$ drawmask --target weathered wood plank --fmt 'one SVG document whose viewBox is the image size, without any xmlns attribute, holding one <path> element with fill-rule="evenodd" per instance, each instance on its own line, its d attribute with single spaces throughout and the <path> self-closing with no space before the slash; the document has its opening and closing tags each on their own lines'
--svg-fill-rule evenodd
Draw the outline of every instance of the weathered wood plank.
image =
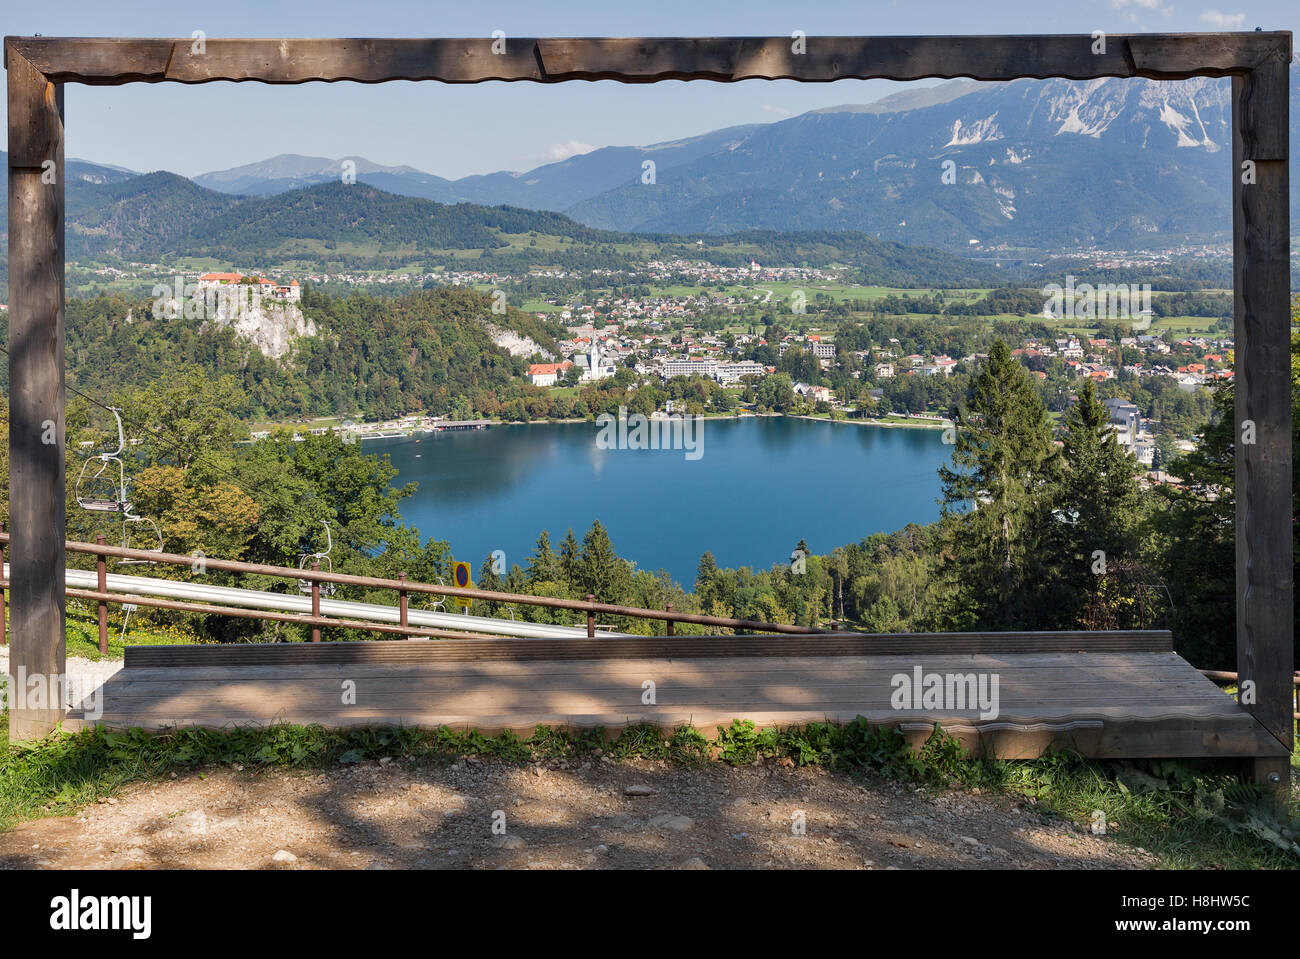
<svg viewBox="0 0 1300 959">
<path fill-rule="evenodd" d="M 745 688 L 776 685 L 816 684 L 820 688 L 889 689 L 894 676 L 914 677 L 914 664 L 884 667 L 872 659 L 847 664 L 842 659 L 828 659 L 826 668 L 809 667 L 776 659 L 764 660 L 766 669 L 733 668 L 738 659 L 711 660 L 575 662 L 571 664 L 520 663 L 508 669 L 493 669 L 491 664 L 476 664 L 467 669 L 460 664 L 418 665 L 391 667 L 320 665 L 289 667 L 263 667 L 172 669 L 132 669 L 119 672 L 109 680 L 118 691 L 138 688 L 180 691 L 194 685 L 291 682 L 302 680 L 336 685 L 346 679 L 378 685 L 416 684 L 421 688 L 438 688 L 444 685 L 520 685 L 537 691 L 598 686 L 638 689 L 647 678 L 662 688 L 669 683 L 682 683 L 701 688 Z M 1192 689 L 1232 702 L 1229 696 L 1184 663 L 1180 669 L 1111 669 L 1099 674 L 1073 667 L 1020 669 L 1014 665 L 986 666 L 980 663 L 935 661 L 923 667 L 925 672 L 964 675 L 995 674 L 1004 693 L 1023 688 L 1058 691 L 1087 690 L 1122 692 L 1128 690 L 1160 696 Z M 547 665 L 571 665 L 568 669 L 537 669 Z"/>
<path fill-rule="evenodd" d="M 1032 652 L 1168 652 L 1172 647 L 1172 637 L 1167 631 L 968 633 L 899 635 L 835 634 L 820 636 L 741 637 L 659 637 L 460 640 L 170 647 L 128 647 L 125 652 L 126 668 L 211 665 L 253 665 L 363 662 L 483 662 L 492 660 L 743 657 L 766 656 L 925 655 Z"/>
<path fill-rule="evenodd" d="M 907 726 L 942 724 L 945 728 L 1053 725 L 1133 725 L 1136 729 L 1148 724 L 1172 723 L 1205 731 L 1229 729 L 1258 730 L 1262 736 L 1268 736 L 1247 713 L 1224 714 L 1157 707 L 1135 710 L 1124 707 L 1095 708 L 1086 712 L 1058 709 L 1043 713 L 1009 713 L 994 720 L 979 720 L 975 714 L 934 711 L 916 712 L 877 707 L 787 705 L 765 708 L 738 709 L 734 704 L 711 701 L 657 706 L 608 704 L 529 709 L 513 706 L 497 710 L 427 707 L 417 710 L 360 704 L 345 712 L 309 704 L 287 703 L 273 713 L 263 708 L 242 709 L 232 704 L 221 708 L 205 703 L 163 703 L 152 709 L 104 709 L 103 719 L 113 722 L 133 721 L 145 728 L 175 723 L 177 717 L 202 716 L 205 723 L 264 725 L 300 721 L 289 717 L 312 716 L 311 721 L 329 727 L 347 725 L 361 718 L 385 716 L 396 725 L 434 726 L 460 724 L 477 728 L 479 723 L 507 716 L 516 728 L 546 723 L 550 716 L 576 717 L 607 716 L 617 725 L 640 723 L 701 722 L 703 717 L 715 715 L 723 722 L 779 714 L 804 716 L 811 722 L 830 720 L 843 723 L 861 717 L 874 723 Z"/>
<path fill-rule="evenodd" d="M 29 62 L 20 56 L 13 56 L 8 65 L 8 166 L 14 168 L 41 169 L 45 161 L 53 158 L 62 143 L 62 120 L 59 111 L 52 109 L 48 99 L 56 95 L 56 88 Z"/>
<path fill-rule="evenodd" d="M 1134 672 L 1155 682 L 1186 675 L 1187 663 L 1174 653 L 1090 653 L 1084 661 L 1070 654 L 1018 654 L 949 655 L 926 661 L 925 666 L 946 669 L 1001 668 L 1033 673 L 1047 673 L 1066 670 L 1103 682 L 1114 671 Z M 769 673 L 772 667 L 766 657 L 720 659 L 490 660 L 474 662 L 475 675 L 509 678 L 567 676 L 584 667 L 601 668 L 602 675 L 638 677 L 647 669 L 671 668 L 701 673 L 724 663 L 730 675 L 741 676 Z M 287 679 L 300 675 L 300 666 L 289 663 L 258 665 L 210 665 L 188 666 L 178 673 L 167 667 L 132 666 L 120 674 L 115 681 L 132 682 L 137 677 L 179 684 L 238 676 L 259 679 Z M 460 668 L 456 663 L 447 662 L 381 663 L 317 663 L 310 667 L 319 675 L 368 678 L 442 676 Z M 870 656 L 870 667 L 864 667 L 861 657 L 781 657 L 781 666 L 790 675 L 818 675 L 835 669 L 852 676 L 857 669 L 910 670 L 917 662 L 916 656 Z M 1202 683 L 1214 684 L 1196 672 Z"/>
<path fill-rule="evenodd" d="M 115 688 L 126 689 L 139 685 L 164 686 L 179 690 L 193 683 L 287 681 L 307 675 L 326 683 L 347 679 L 377 683 L 418 683 L 465 682 L 467 677 L 477 682 L 528 683 L 538 689 L 599 681 L 613 685 L 639 684 L 646 679 L 673 678 L 700 684 L 751 685 L 781 680 L 787 683 L 817 682 L 832 685 L 867 685 L 883 682 L 900 673 L 911 675 L 915 663 L 888 658 L 881 662 L 872 656 L 870 664 L 837 658 L 823 659 L 824 669 L 808 664 L 815 661 L 761 660 L 763 669 L 739 659 L 580 661 L 474 664 L 472 674 L 454 663 L 397 665 L 349 664 L 324 664 L 308 666 L 200 667 L 123 670 L 111 679 Z M 1129 687 L 1158 690 L 1172 688 L 1214 691 L 1227 698 L 1217 687 L 1183 663 L 1179 668 L 1155 668 L 1136 665 L 1087 671 L 1076 667 L 1017 666 L 1009 663 L 954 662 L 935 661 L 924 666 L 927 672 L 951 673 L 989 672 L 998 674 L 1004 689 L 1016 684 L 1107 689 Z"/>
<path fill-rule="evenodd" d="M 50 732 L 64 714 L 48 693 L 61 693 L 65 664 L 64 593 L 64 185 L 63 91 L 20 56 L 8 56 L 9 172 L 9 402 L 11 614 L 10 695 L 13 701 L 8 728 L 12 740 L 34 739 Z M 46 695 L 39 699 L 22 697 L 22 690 L 34 691 L 33 682 L 40 683 Z"/>
<path fill-rule="evenodd" d="M 1238 75 L 1266 62 L 1290 59 L 1290 34 L 1284 31 L 1211 34 L 1110 34 L 1101 50 L 1092 35 L 703 38 L 504 38 L 504 49 L 491 38 L 205 39 L 200 47 L 193 39 L 53 38 L 7 37 L 6 44 L 56 81 L 107 84 L 134 82 L 246 80 L 274 83 L 347 80 L 374 83 L 400 79 L 468 83 L 496 80 L 551 82 L 606 79 L 637 84 L 679 78 L 727 82 L 758 78 L 826 82 L 840 79 L 958 77 L 993 80 L 1033 77 L 1093 78 L 1102 76 L 1168 78 Z"/>
<path fill-rule="evenodd" d="M 1218 719 L 1190 724 L 1186 717 L 1133 723 L 1120 718 L 1081 722 L 996 724 L 981 729 L 952 720 L 939 724 L 974 753 L 1007 759 L 1032 758 L 1054 748 L 1076 748 L 1082 755 L 1100 758 L 1225 757 L 1285 756 L 1282 746 L 1245 715 L 1238 722 Z M 688 722 L 712 740 L 718 727 L 727 727 L 736 716 L 732 712 L 697 710 L 648 713 L 617 713 L 453 716 L 445 714 L 405 715 L 377 711 L 334 718 L 301 710 L 283 715 L 279 722 L 321 723 L 340 727 L 419 725 L 474 729 L 490 736 L 507 730 L 529 738 L 538 725 L 579 730 L 602 728 L 612 737 L 628 723 L 647 723 L 669 731 Z M 752 712 L 745 716 L 759 727 L 791 727 L 816 722 L 849 723 L 858 714 L 788 711 Z M 229 717 L 202 713 L 178 713 L 159 718 L 149 729 L 195 726 L 220 729 L 236 725 Z M 902 727 L 910 741 L 921 742 L 930 735 L 934 725 L 920 722 L 899 723 L 897 714 L 865 717 L 871 726 Z M 137 718 L 105 717 L 101 724 L 115 729 L 138 725 Z M 65 728 L 76 729 L 97 724 L 76 716 L 65 723 Z"/>
<path fill-rule="evenodd" d="M 543 701 L 552 706 L 603 701 L 624 707 L 642 702 L 642 685 L 593 683 L 532 689 L 525 686 L 498 683 L 429 682 L 378 683 L 359 680 L 347 687 L 368 705 L 378 701 L 414 705 L 458 703 L 477 710 L 492 702 L 505 709 L 534 708 Z M 182 688 L 160 684 L 125 686 L 111 683 L 102 688 L 113 703 L 149 708 L 152 703 L 240 704 L 256 709 L 292 699 L 296 705 L 314 704 L 345 712 L 340 682 L 256 681 L 188 685 Z M 1185 687 L 1160 693 L 1150 690 L 1046 687 L 1030 684 L 1011 684 L 999 690 L 1000 711 L 1015 710 L 1021 716 L 1051 709 L 1072 711 L 1116 707 L 1156 708 L 1226 715 L 1241 711 L 1239 706 L 1223 693 L 1207 699 L 1200 691 Z M 819 705 L 843 704 L 891 706 L 892 689 L 887 679 L 877 684 L 772 683 L 707 686 L 669 680 L 656 684 L 656 701 L 662 705 L 680 706 L 698 702 L 728 703 L 751 707 L 766 704 Z"/>
<path fill-rule="evenodd" d="M 1289 175 L 1286 146 L 1289 123 L 1288 66 L 1271 62 L 1233 81 L 1235 380 L 1237 659 L 1240 680 L 1255 683 L 1256 701 L 1246 709 L 1289 750 L 1293 735 L 1293 655 L 1292 466 Z"/>
</svg>

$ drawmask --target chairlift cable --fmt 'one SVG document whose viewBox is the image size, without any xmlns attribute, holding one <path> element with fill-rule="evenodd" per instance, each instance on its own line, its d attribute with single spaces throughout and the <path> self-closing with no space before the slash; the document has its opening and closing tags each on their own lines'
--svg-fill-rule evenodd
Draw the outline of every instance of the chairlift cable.
<svg viewBox="0 0 1300 959">
<path fill-rule="evenodd" d="M 186 450 L 171 439 L 141 423 L 122 417 L 122 421 L 135 429 L 148 434 L 173 455 L 189 451 L 195 458 L 205 456 L 206 450 Z M 103 403 L 73 386 L 65 383 L 65 389 L 71 392 L 106 412 L 114 412 L 114 408 Z M 242 485 L 234 474 L 210 461 L 208 466 L 215 471 L 229 478 L 241 492 L 248 492 Z M 10 355 L 6 347 L 0 344 L 0 349 L 6 356 Z"/>
<path fill-rule="evenodd" d="M 183 452 L 182 448 L 169 439 L 144 424 L 135 422 L 122 416 L 119 408 L 109 406 L 71 385 L 65 383 L 65 389 L 71 392 L 97 407 L 107 412 L 113 413 L 118 423 L 120 440 L 123 436 L 121 429 L 123 423 L 148 434 L 156 440 L 165 448 L 174 454 Z M 208 466 L 215 471 L 229 478 L 237 489 L 249 496 L 248 492 L 233 473 L 209 461 Z M 124 521 L 124 536 L 125 534 L 125 523 L 132 520 L 149 522 L 159 536 L 160 544 L 162 540 L 161 535 L 156 523 L 152 520 L 144 517 L 130 517 Z M 327 556 L 332 549 L 332 536 L 327 523 L 322 520 L 322 524 L 326 526 L 327 536 L 329 543 L 325 554 L 306 554 L 308 558 L 313 555 Z M 206 451 L 200 450 L 187 450 L 196 458 L 203 456 Z M 126 499 L 125 482 L 123 478 L 122 489 L 122 500 Z M 9 356 L 9 350 L 0 344 L 0 351 Z M 119 455 L 125 446 L 125 440 L 119 444 Z M 86 461 L 88 465 L 101 454 L 97 454 Z M 299 583 L 307 582 L 310 591 L 310 581 L 303 580 Z M 136 560 L 132 562 L 149 562 Z M 327 584 L 333 588 L 335 584 Z M 129 514 L 129 507 L 125 512 Z"/>
</svg>

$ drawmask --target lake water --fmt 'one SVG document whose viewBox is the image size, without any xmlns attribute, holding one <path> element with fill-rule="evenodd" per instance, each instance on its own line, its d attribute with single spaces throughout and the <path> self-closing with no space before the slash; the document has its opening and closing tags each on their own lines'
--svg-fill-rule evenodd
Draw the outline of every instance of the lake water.
<svg viewBox="0 0 1300 959">
<path fill-rule="evenodd" d="M 618 554 L 653 572 L 662 568 L 689 590 L 702 552 L 711 549 L 720 566 L 765 568 L 788 559 L 802 537 L 816 554 L 879 532 L 937 520 L 940 485 L 936 470 L 951 454 L 937 430 L 876 427 L 774 417 L 708 420 L 702 426 L 702 456 L 691 461 L 682 450 L 610 450 L 597 448 L 598 426 L 588 423 L 523 425 L 364 442 L 366 453 L 387 453 L 400 474 L 395 483 L 417 482 L 419 491 L 399 508 L 406 524 L 420 529 L 422 537 L 449 541 L 455 558 L 473 561 L 475 572 L 495 549 L 505 550 L 507 564 L 524 564 L 541 530 L 547 529 L 556 548 L 570 526 L 579 540 L 595 518 L 606 526 Z"/>
</svg>

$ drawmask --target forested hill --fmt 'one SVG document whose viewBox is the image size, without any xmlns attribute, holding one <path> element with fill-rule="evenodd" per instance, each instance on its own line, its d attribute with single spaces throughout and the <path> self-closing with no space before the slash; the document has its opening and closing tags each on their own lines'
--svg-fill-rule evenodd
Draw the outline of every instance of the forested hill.
<svg viewBox="0 0 1300 959">
<path fill-rule="evenodd" d="M 101 183 L 72 179 L 67 188 L 67 251 L 70 261 L 170 262 L 181 257 L 208 257 L 246 269 L 283 268 L 308 272 L 423 270 L 452 267 L 517 273 L 535 266 L 566 270 L 621 269 L 657 258 L 684 257 L 729 265 L 747 264 L 752 258 L 769 265 L 814 266 L 840 264 L 855 268 L 859 282 L 910 287 L 1003 285 L 1009 277 L 993 266 L 939 251 L 884 241 L 861 233 L 753 231 L 730 235 L 630 234 L 590 228 L 559 213 L 466 203 L 448 204 L 389 193 L 365 183 L 330 182 L 265 197 L 234 196 L 209 190 L 173 173 L 157 172 Z"/>
<path fill-rule="evenodd" d="M 299 338 L 294 352 L 276 364 L 231 331 L 200 320 L 154 318 L 149 301 L 106 296 L 68 302 L 66 320 L 68 384 L 104 404 L 126 391 L 163 379 L 178 361 L 196 363 L 214 378 L 230 374 L 249 395 L 248 407 L 229 411 L 243 419 L 363 414 L 367 419 L 386 418 L 417 410 L 468 415 L 475 410 L 498 413 L 518 398 L 545 391 L 529 385 L 524 377 L 528 360 L 495 345 L 490 327 L 509 329 L 533 339 L 542 349 L 555 350 L 554 335 L 561 331 L 513 308 L 494 316 L 487 296 L 462 288 L 440 288 L 398 297 L 372 297 L 360 293 L 331 299 L 307 289 L 301 308 L 317 324 L 318 336 Z M 0 370 L 7 395 L 7 370 Z"/>
<path fill-rule="evenodd" d="M 66 256 L 74 260 L 111 252 L 127 259 L 157 260 L 164 251 L 183 248 L 184 238 L 192 233 L 196 224 L 207 224 L 240 204 L 238 199 L 201 188 L 185 178 L 171 173 L 157 172 L 108 183 L 69 182 L 66 192 Z"/>
<path fill-rule="evenodd" d="M 607 238 L 602 232 L 578 224 L 559 214 L 508 207 L 485 207 L 466 203 L 450 205 L 387 193 L 371 186 L 335 182 L 298 190 L 263 199 L 246 200 L 208 223 L 196 224 L 170 251 L 237 259 L 251 255 L 265 256 L 307 254 L 317 248 L 310 241 L 317 241 L 328 251 L 344 245 L 362 254 L 405 251 L 493 250 L 510 245 L 499 234 L 542 233 L 590 244 Z"/>
</svg>

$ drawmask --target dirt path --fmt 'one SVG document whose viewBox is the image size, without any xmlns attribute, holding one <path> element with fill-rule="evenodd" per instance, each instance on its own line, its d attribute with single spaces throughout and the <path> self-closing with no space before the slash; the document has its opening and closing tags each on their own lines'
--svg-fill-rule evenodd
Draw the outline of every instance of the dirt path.
<svg viewBox="0 0 1300 959">
<path fill-rule="evenodd" d="M 212 769 L 130 788 L 120 798 L 92 805 L 77 816 L 30 821 L 0 836 L 0 868 L 867 868 L 1046 868 L 1101 869 L 1151 867 L 1156 857 L 1038 814 L 1026 803 L 969 792 L 930 793 L 891 783 L 864 784 L 817 768 L 703 766 L 694 768 L 651 762 L 522 765 L 470 760 L 439 766 L 396 760 L 309 772 Z M 505 834 L 493 833 L 493 821 L 504 822 Z M 801 811 L 806 831 L 796 834 Z"/>
</svg>

